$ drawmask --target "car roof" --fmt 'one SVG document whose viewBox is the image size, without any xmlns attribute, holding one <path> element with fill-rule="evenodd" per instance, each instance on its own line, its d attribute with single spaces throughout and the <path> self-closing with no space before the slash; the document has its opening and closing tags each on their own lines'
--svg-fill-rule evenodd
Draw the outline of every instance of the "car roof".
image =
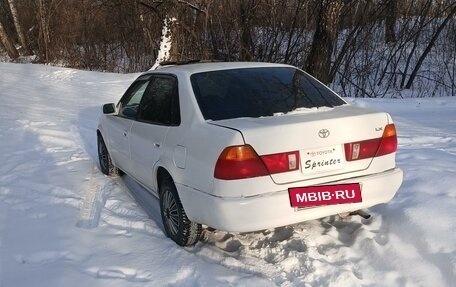
<svg viewBox="0 0 456 287">
<path fill-rule="evenodd" d="M 173 65 L 161 66 L 157 69 L 148 71 L 144 74 L 155 73 L 171 73 L 182 72 L 186 73 L 191 74 L 210 71 L 235 69 L 246 68 L 276 67 L 294 67 L 289 65 L 283 64 L 272 63 L 258 62 L 197 62 L 195 63 L 181 64 Z"/>
</svg>

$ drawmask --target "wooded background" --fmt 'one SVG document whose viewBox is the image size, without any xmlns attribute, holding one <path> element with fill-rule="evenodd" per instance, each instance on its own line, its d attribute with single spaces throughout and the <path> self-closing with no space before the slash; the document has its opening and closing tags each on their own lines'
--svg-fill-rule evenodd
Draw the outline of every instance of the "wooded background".
<svg viewBox="0 0 456 287">
<path fill-rule="evenodd" d="M 456 0 L 292 0 L 286 1 L 270 0 L 36 0 L 0 0 L 0 49 L 11 60 L 21 61 L 26 55 L 35 55 L 33 61 L 83 69 L 116 72 L 137 72 L 149 69 L 157 57 L 164 20 L 176 18 L 171 27 L 173 42 L 171 53 L 172 60 L 211 59 L 230 61 L 260 61 L 292 64 L 307 71 L 345 96 L 360 97 L 384 97 L 456 95 Z"/>
</svg>

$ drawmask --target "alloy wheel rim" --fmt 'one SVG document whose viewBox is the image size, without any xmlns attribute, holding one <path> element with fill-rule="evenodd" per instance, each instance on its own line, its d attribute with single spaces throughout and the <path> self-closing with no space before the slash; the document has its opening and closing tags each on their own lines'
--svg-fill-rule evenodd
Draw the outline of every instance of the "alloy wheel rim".
<svg viewBox="0 0 456 287">
<path fill-rule="evenodd" d="M 107 160 L 108 160 L 107 151 L 107 150 L 103 142 L 101 142 L 100 145 L 99 149 L 100 161 L 103 166 L 104 169 L 106 169 L 108 165 Z"/>
<path fill-rule="evenodd" d="M 169 190 L 165 190 L 163 196 L 164 196 L 163 205 L 163 210 L 165 218 L 166 226 L 167 224 L 169 231 L 173 234 L 171 235 L 176 235 L 178 231 L 179 223 L 178 219 L 179 219 L 177 204 L 177 203 L 173 195 Z"/>
</svg>

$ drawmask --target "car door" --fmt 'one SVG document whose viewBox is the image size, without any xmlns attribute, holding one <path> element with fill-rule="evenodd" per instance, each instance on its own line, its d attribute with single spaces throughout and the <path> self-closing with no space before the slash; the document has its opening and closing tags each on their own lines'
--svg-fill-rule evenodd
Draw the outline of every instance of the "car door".
<svg viewBox="0 0 456 287">
<path fill-rule="evenodd" d="M 156 75 L 152 76 L 150 85 L 139 106 L 137 121 L 134 122 L 131 128 L 130 147 L 131 145 L 131 158 L 135 177 L 141 182 L 152 190 L 155 190 L 153 175 L 154 167 L 163 152 L 169 148 L 165 146 L 166 141 L 166 137 L 170 127 L 177 127 L 180 123 L 180 117 L 178 97 L 177 80 L 174 76 L 166 75 Z"/>
<path fill-rule="evenodd" d="M 129 88 L 119 102 L 117 106 L 117 114 L 108 116 L 104 125 L 107 127 L 108 143 L 110 154 L 116 166 L 122 170 L 130 174 L 132 171 L 131 165 L 130 146 L 129 140 L 131 127 L 136 118 L 139 104 L 149 84 L 149 76 L 138 78 Z"/>
</svg>

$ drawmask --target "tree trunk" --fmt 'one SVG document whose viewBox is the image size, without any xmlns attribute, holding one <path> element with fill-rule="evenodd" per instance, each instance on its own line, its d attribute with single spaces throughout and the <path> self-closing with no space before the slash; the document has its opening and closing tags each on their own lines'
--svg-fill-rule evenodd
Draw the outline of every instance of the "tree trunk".
<svg viewBox="0 0 456 287">
<path fill-rule="evenodd" d="M 15 27 L 19 40 L 19 41 L 22 46 L 23 51 L 25 55 L 32 55 L 33 53 L 29 47 L 27 43 L 26 37 L 19 20 L 17 9 L 16 0 L 8 0 L 9 6 L 12 13 L 12 15 Z"/>
<path fill-rule="evenodd" d="M 322 0 L 317 22 L 317 28 L 314 35 L 310 54 L 307 59 L 306 70 L 312 75 L 321 81 L 326 84 L 329 83 L 329 76 L 332 52 L 337 35 L 337 30 L 341 13 L 343 6 L 343 0 Z"/>
<path fill-rule="evenodd" d="M 251 26 L 251 21 L 253 9 L 255 5 L 255 0 L 240 0 L 240 31 L 240 61 L 250 61 L 252 58 L 252 54 L 251 49 L 252 45 Z"/>
<path fill-rule="evenodd" d="M 385 43 L 391 43 L 396 41 L 395 29 L 397 10 L 397 0 L 387 0 L 386 5 L 387 5 L 386 9 L 385 26 Z"/>
<path fill-rule="evenodd" d="M 172 62 L 177 62 L 182 60 L 180 51 L 182 49 L 180 41 L 180 24 L 176 18 L 170 18 L 169 21 L 170 21 L 169 26 L 169 31 L 171 39 L 171 45 L 169 51 L 169 56 L 168 60 Z"/>
<path fill-rule="evenodd" d="M 40 49 L 44 57 L 46 63 L 49 62 L 50 56 L 50 43 L 49 22 L 49 18 L 48 20 L 49 14 L 48 1 L 46 0 L 39 0 L 39 14 L 41 41 L 42 45 L 41 49 Z"/>
<path fill-rule="evenodd" d="M 169 18 L 167 17 L 163 20 L 162 35 L 160 43 L 160 47 L 154 64 L 150 70 L 155 70 L 159 67 L 161 62 L 177 61 L 177 55 L 178 51 L 176 46 L 177 46 L 176 38 L 174 33 L 172 32 L 176 30 L 175 24 L 176 20 L 175 18 Z"/>
<path fill-rule="evenodd" d="M 15 59 L 19 57 L 19 54 L 17 50 L 14 45 L 14 43 L 11 39 L 9 35 L 7 34 L 6 30 L 3 25 L 0 19 L 0 39 L 2 42 L 5 48 L 8 55 L 11 59 Z"/>
</svg>

